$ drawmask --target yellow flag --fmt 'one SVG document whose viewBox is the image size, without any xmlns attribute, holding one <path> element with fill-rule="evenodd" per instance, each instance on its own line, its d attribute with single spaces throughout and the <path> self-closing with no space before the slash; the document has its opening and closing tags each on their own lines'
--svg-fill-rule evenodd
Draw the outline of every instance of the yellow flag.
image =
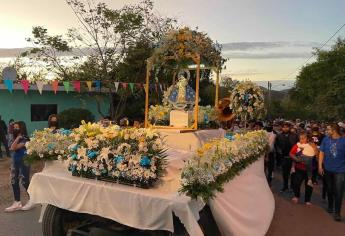
<svg viewBox="0 0 345 236">
<path fill-rule="evenodd" d="M 89 91 L 93 90 L 92 89 L 92 81 L 86 81 L 87 86 Z"/>
</svg>

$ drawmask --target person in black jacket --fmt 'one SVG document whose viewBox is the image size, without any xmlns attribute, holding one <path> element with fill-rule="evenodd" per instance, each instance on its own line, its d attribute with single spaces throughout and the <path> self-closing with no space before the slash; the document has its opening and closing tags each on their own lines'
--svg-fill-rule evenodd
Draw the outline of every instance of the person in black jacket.
<svg viewBox="0 0 345 236">
<path fill-rule="evenodd" d="M 281 192 L 285 192 L 289 190 L 288 184 L 290 176 L 290 173 L 292 165 L 292 161 L 290 157 L 289 156 L 290 151 L 294 145 L 298 142 L 298 138 L 297 134 L 293 133 L 290 132 L 291 128 L 290 124 L 288 123 L 284 123 L 282 127 L 282 133 L 277 136 L 276 143 L 280 153 L 282 157 L 281 164 L 282 167 L 283 185 Z"/>
<path fill-rule="evenodd" d="M 10 157 L 10 153 L 8 145 L 8 142 L 6 137 L 7 133 L 7 126 L 5 122 L 5 121 L 2 120 L 1 115 L 0 116 L 0 158 L 2 158 L 2 154 L 1 145 L 2 144 L 4 145 L 6 153 L 7 156 Z"/>
</svg>

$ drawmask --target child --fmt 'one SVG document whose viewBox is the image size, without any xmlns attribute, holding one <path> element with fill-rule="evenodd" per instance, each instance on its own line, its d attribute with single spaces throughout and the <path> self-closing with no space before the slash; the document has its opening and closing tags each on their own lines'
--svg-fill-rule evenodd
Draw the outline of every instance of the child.
<svg viewBox="0 0 345 236">
<path fill-rule="evenodd" d="M 307 134 L 301 134 L 300 137 L 300 142 L 297 143 L 298 150 L 297 148 L 296 158 L 298 159 L 298 162 L 304 162 L 306 166 L 306 169 L 308 177 L 308 183 L 306 183 L 310 186 L 313 186 L 312 180 L 313 166 L 313 159 L 316 155 L 315 148 L 314 149 L 315 144 L 312 144 L 310 139 L 308 138 Z"/>
</svg>

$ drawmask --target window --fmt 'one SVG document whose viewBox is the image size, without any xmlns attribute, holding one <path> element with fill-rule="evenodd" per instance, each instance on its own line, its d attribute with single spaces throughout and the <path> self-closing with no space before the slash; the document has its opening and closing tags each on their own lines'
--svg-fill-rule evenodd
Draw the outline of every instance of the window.
<svg viewBox="0 0 345 236">
<path fill-rule="evenodd" d="M 57 114 L 57 104 L 32 104 L 31 107 L 31 121 L 48 121 L 48 117 L 52 114 Z"/>
</svg>

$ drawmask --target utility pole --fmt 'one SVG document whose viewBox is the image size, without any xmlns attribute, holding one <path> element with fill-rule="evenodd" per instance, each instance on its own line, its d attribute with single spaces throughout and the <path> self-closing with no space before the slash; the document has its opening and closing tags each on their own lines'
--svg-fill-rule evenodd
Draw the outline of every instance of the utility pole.
<svg viewBox="0 0 345 236">
<path fill-rule="evenodd" d="M 271 100 L 271 96 L 272 84 L 269 80 L 267 85 L 268 93 L 268 102 L 267 113 L 269 119 L 270 117 L 270 110 Z"/>
</svg>

